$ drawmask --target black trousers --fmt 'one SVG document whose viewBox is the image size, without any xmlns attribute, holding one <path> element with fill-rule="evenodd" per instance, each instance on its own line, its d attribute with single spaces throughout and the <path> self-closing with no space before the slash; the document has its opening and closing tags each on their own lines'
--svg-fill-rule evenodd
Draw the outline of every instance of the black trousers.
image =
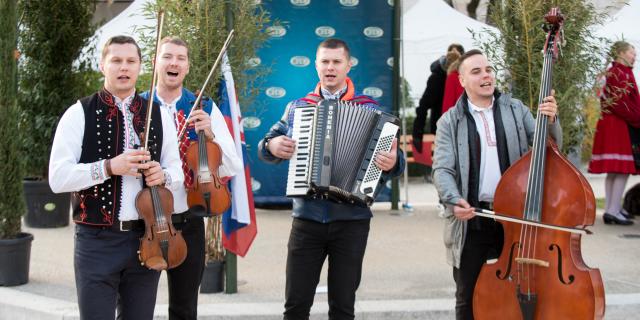
<svg viewBox="0 0 640 320">
<path fill-rule="evenodd" d="M 344 319 L 354 319 L 354 313 L 355 293 L 360 283 L 362 270 L 362 264 L 366 247 L 370 225 L 370 219 L 349 221 L 338 221 L 324 224 L 312 221 L 294 218 L 289 240 L 286 268 L 285 309 L 283 320 L 298 320 L 309 319 L 310 311 L 324 261 L 328 257 L 328 291 L 329 319 L 333 320 Z"/>
<path fill-rule="evenodd" d="M 182 235 L 185 240 L 187 247 L 187 256 L 184 262 L 177 267 L 167 271 L 167 275 L 169 292 L 169 320 L 193 320 L 197 319 L 197 309 L 199 289 L 203 273 L 205 260 L 205 246 L 204 225 L 203 218 L 190 216 L 184 224 L 174 226 L 182 231 Z"/>
<path fill-rule="evenodd" d="M 74 261 L 75 276 L 80 314 L 80 320 L 114 320 L 117 306 L 118 319 L 129 320 L 144 320 L 153 318 L 157 289 L 160 273 L 156 271 L 150 270 L 140 264 L 137 254 L 142 233 L 133 231 L 122 232 L 104 228 L 100 228 L 82 225 L 77 225 L 75 230 Z"/>
<path fill-rule="evenodd" d="M 456 305 L 455 307 L 457 320 L 473 320 L 473 308 L 472 304 L 473 294 L 477 279 L 482 267 L 487 260 L 496 258 L 499 256 L 502 249 L 504 238 L 501 224 L 496 223 L 493 228 L 486 228 L 479 230 L 468 229 L 461 257 L 460 268 L 453 268 L 453 277 L 456 283 Z"/>
</svg>

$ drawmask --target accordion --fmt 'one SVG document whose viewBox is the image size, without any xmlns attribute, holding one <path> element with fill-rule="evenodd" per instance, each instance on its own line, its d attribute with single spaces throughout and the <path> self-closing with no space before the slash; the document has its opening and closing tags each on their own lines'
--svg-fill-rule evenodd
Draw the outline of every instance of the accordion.
<svg viewBox="0 0 640 320">
<path fill-rule="evenodd" d="M 399 118 L 376 109 L 345 101 L 331 100 L 323 100 L 317 105 L 307 105 L 296 107 L 293 112 L 293 118 L 290 124 L 292 138 L 298 143 L 289 165 L 286 194 L 289 198 L 297 196 L 328 199 L 338 202 L 354 204 L 361 206 L 370 206 L 373 202 L 382 172 L 374 163 L 375 155 L 381 151 L 389 152 L 399 127 Z"/>
</svg>

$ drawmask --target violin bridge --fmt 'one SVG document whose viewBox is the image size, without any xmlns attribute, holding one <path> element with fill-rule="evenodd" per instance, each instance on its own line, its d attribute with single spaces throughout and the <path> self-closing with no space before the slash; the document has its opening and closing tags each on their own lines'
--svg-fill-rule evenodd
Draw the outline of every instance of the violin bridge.
<svg viewBox="0 0 640 320">
<path fill-rule="evenodd" d="M 201 183 L 208 183 L 212 182 L 212 176 L 209 170 L 200 170 L 198 174 L 198 181 Z"/>
<path fill-rule="evenodd" d="M 543 267 L 549 267 L 549 262 L 542 260 L 530 258 L 515 258 L 516 263 L 521 264 L 528 264 L 535 265 Z"/>
</svg>

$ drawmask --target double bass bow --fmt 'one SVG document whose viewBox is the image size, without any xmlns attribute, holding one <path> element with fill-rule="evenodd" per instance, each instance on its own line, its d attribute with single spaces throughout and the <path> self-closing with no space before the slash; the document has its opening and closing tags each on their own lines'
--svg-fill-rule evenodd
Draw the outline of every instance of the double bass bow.
<svg viewBox="0 0 640 320">
<path fill-rule="evenodd" d="M 231 201 L 231 197 L 228 188 L 221 180 L 218 174 L 218 170 L 222 160 L 222 152 L 219 144 L 214 141 L 207 139 L 204 130 L 197 131 L 198 140 L 190 143 L 187 149 L 186 156 L 186 161 L 188 166 L 194 174 L 195 180 L 193 186 L 189 187 L 187 191 L 187 202 L 191 212 L 200 216 L 210 216 L 222 214 L 230 207 Z M 194 110 L 203 109 L 203 93 L 217 66 L 223 54 L 226 50 L 233 36 L 234 31 L 231 30 L 208 75 L 201 89 L 196 92 L 197 97 L 189 113 L 189 117 Z M 183 136 L 186 132 L 187 125 L 185 120 L 185 124 L 181 129 L 178 135 L 178 140 L 181 141 Z"/>
<path fill-rule="evenodd" d="M 516 223 L 500 219 L 504 230 L 504 244 L 497 262 L 483 265 L 476 284 L 473 299 L 474 319 L 600 319 L 605 315 L 604 289 L 599 269 L 589 268 L 583 261 L 580 249 L 581 233 L 565 231 L 581 229 L 594 223 L 595 215 L 595 201 L 593 191 L 585 178 L 560 152 L 557 146 L 547 135 L 548 117 L 538 112 L 532 149 L 505 171 L 495 191 L 494 209 L 503 215 L 521 220 L 534 222 L 534 224 Z M 545 46 L 539 104 L 551 94 L 552 72 L 553 61 L 557 59 L 559 39 L 564 19 L 558 8 L 553 8 L 545 17 L 547 34 Z M 546 226 L 559 226 L 567 230 L 558 230 Z"/>
<path fill-rule="evenodd" d="M 172 193 L 166 188 L 162 186 L 151 186 L 142 189 L 136 197 L 135 205 L 138 212 L 145 224 L 145 232 L 140 241 L 139 258 L 142 264 L 150 269 L 159 271 L 173 268 L 178 266 L 185 260 L 187 253 L 186 243 L 180 231 L 176 230 L 172 223 L 171 216 L 174 210 Z M 144 150 L 148 150 L 151 124 L 151 119 L 155 89 L 156 74 L 155 69 L 156 64 L 154 62 L 151 77 L 151 86 L 147 109 L 145 131 L 141 136 L 141 140 Z M 159 50 L 160 37 L 163 23 L 164 13 L 161 9 L 158 14 L 158 23 L 156 37 L 156 57 Z"/>
</svg>

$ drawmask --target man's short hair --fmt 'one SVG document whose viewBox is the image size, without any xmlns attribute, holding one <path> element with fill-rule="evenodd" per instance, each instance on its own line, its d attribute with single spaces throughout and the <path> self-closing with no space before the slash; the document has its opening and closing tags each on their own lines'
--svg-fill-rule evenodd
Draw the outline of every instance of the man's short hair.
<svg viewBox="0 0 640 320">
<path fill-rule="evenodd" d="M 137 43 L 133 38 L 129 36 L 119 35 L 120 36 L 115 36 L 108 39 L 104 46 L 102 50 L 101 59 L 104 59 L 108 53 L 108 49 L 110 45 L 115 44 L 132 44 L 136 47 L 139 59 L 142 60 L 141 57 L 141 52 L 140 48 Z"/>
<path fill-rule="evenodd" d="M 187 53 L 188 55 L 189 48 L 187 42 L 181 38 L 177 36 L 165 36 L 160 42 L 160 46 L 164 45 L 162 44 L 170 43 L 176 45 L 185 47 L 187 49 Z"/>
<path fill-rule="evenodd" d="M 340 39 L 334 38 L 328 38 L 320 43 L 318 46 L 317 51 L 321 48 L 336 49 L 340 48 L 344 48 L 345 53 L 347 54 L 347 58 L 350 58 L 350 50 L 346 42 Z"/>
<path fill-rule="evenodd" d="M 453 49 L 457 50 L 460 54 L 461 55 L 465 53 L 464 47 L 460 44 L 456 43 L 453 43 L 448 46 L 447 51 L 448 52 L 452 51 Z"/>
<path fill-rule="evenodd" d="M 465 60 L 472 56 L 479 55 L 483 55 L 483 53 L 481 50 L 477 49 L 473 49 L 466 52 L 461 56 L 460 57 L 458 61 L 459 63 L 458 68 L 459 73 L 461 68 Z"/>
</svg>

